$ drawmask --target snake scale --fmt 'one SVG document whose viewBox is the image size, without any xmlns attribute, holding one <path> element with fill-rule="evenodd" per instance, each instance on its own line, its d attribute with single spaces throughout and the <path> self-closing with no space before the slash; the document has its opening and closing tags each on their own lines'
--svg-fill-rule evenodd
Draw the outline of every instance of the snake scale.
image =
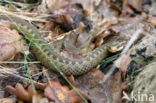
<svg viewBox="0 0 156 103">
<path fill-rule="evenodd" d="M 6 20 L 18 26 L 22 29 L 22 34 L 23 32 L 24 38 L 30 43 L 34 45 L 30 46 L 31 51 L 42 64 L 49 69 L 55 71 L 60 72 L 60 71 L 67 75 L 79 75 L 83 74 L 87 72 L 91 69 L 96 66 L 106 57 L 108 53 L 107 49 L 110 44 L 110 43 L 103 45 L 97 48 L 91 52 L 84 58 L 79 60 L 73 59 L 68 58 L 61 55 L 57 52 L 55 52 L 57 51 L 50 49 L 54 47 L 51 45 L 43 45 L 42 46 L 43 40 L 45 44 L 45 40 L 44 39 L 40 37 L 40 33 L 36 27 L 31 24 L 27 21 L 22 19 L 10 16 L 0 15 L 0 20 Z"/>
</svg>

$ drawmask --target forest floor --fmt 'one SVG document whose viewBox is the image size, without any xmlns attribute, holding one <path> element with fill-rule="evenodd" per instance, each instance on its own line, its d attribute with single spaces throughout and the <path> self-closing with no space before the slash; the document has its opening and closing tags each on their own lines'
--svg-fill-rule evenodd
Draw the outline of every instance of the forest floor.
<svg viewBox="0 0 156 103">
<path fill-rule="evenodd" d="M 156 21 L 156 0 L 0 0 L 0 103 L 80 103 L 135 103 L 133 102 L 142 103 L 156 103 Z M 45 45 L 52 45 L 51 51 L 57 51 L 60 57 L 70 58 L 70 60 L 77 60 L 82 62 L 87 62 L 85 58 L 88 54 L 92 53 L 104 45 L 111 44 L 107 49 L 107 53 L 106 58 L 102 58 L 103 60 L 86 73 L 77 76 L 73 75 L 67 75 L 60 71 L 58 72 L 49 71 L 49 66 L 45 66 L 38 58 L 37 56 L 42 57 L 40 54 L 34 55 L 31 50 L 33 47 L 31 40 L 22 35 L 27 32 L 32 36 L 35 31 L 42 39 L 41 42 Z M 21 21 L 27 22 L 21 27 L 13 23 L 17 23 Z M 23 31 L 23 26 L 28 26 L 28 27 L 32 32 L 27 29 Z M 8 20 L 2 19 L 4 17 L 9 18 Z M 33 43 L 38 46 L 40 42 L 37 41 L 37 44 Z M 70 68 L 74 67 L 72 63 Z M 117 44 L 121 41 L 121 45 Z M 43 56 L 43 60 L 47 57 Z M 97 58 L 97 62 L 100 57 Z M 93 55 L 94 60 L 95 55 Z"/>
</svg>

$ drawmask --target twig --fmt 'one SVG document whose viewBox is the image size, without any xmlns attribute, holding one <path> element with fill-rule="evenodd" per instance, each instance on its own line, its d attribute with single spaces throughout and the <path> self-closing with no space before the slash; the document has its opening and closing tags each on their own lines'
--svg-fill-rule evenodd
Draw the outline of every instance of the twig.
<svg viewBox="0 0 156 103">
<path fill-rule="evenodd" d="M 27 82 L 31 81 L 29 80 L 31 79 L 27 78 L 21 76 L 8 71 L 6 71 L 2 69 L 0 69 L 0 72 L 3 73 L 12 75 L 21 79 Z M 33 83 L 38 83 L 36 81 L 32 80 Z"/>
<path fill-rule="evenodd" d="M 7 10 L 5 10 L 7 9 L 1 6 L 0 7 L 0 15 L 6 15 L 15 16 L 15 17 L 24 19 L 30 22 L 34 21 L 45 22 L 46 22 L 46 21 L 42 19 L 34 18 L 22 15 L 20 15 L 15 12 L 10 12 Z M 20 12 L 19 11 L 19 13 L 20 13 Z"/>
</svg>

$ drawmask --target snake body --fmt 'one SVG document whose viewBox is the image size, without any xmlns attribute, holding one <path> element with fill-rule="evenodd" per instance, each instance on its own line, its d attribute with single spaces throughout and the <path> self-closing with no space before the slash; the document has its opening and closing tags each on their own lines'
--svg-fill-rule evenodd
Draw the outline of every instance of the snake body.
<svg viewBox="0 0 156 103">
<path fill-rule="evenodd" d="M 49 69 L 54 70 L 52 71 L 62 72 L 67 75 L 79 75 L 83 74 L 87 72 L 91 69 L 96 66 L 106 57 L 108 53 L 107 49 L 110 44 L 111 43 L 103 45 L 98 48 L 97 48 L 91 52 L 84 58 L 79 60 L 67 58 L 67 57 L 62 56 L 54 50 L 52 50 L 53 46 L 51 45 L 42 45 L 44 41 L 45 44 L 45 40 L 44 39 L 40 37 L 40 33 L 37 28 L 28 22 L 28 21 L 21 19 L 15 17 L 9 16 L 0 15 L 0 19 L 2 20 L 6 20 L 13 23 L 14 24 L 19 27 L 22 28 L 22 32 L 24 36 L 24 38 L 30 43 L 34 45 L 30 46 L 31 51 L 42 64 Z"/>
</svg>

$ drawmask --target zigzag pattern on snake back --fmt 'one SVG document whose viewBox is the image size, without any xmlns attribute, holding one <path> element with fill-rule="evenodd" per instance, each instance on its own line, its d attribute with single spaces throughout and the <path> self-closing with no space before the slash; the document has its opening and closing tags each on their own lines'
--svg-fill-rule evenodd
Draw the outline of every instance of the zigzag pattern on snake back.
<svg viewBox="0 0 156 103">
<path fill-rule="evenodd" d="M 91 52 L 84 58 L 80 60 L 76 60 L 70 59 L 66 57 L 62 56 L 58 53 L 51 49 L 54 47 L 51 45 L 43 45 L 41 44 L 45 41 L 44 39 L 40 37 L 40 34 L 37 28 L 28 22 L 26 21 L 15 17 L 9 16 L 0 15 L 0 19 L 9 21 L 15 25 L 16 26 L 23 30 L 21 31 L 23 34 L 25 39 L 34 45 L 31 45 L 30 47 L 31 51 L 42 64 L 49 69 L 53 70 L 58 72 L 57 68 L 61 71 L 67 75 L 79 75 L 83 74 L 87 72 L 91 69 L 96 66 L 106 57 L 108 52 L 107 49 L 108 47 L 111 43 L 100 46 L 102 47 L 97 48 Z"/>
</svg>

